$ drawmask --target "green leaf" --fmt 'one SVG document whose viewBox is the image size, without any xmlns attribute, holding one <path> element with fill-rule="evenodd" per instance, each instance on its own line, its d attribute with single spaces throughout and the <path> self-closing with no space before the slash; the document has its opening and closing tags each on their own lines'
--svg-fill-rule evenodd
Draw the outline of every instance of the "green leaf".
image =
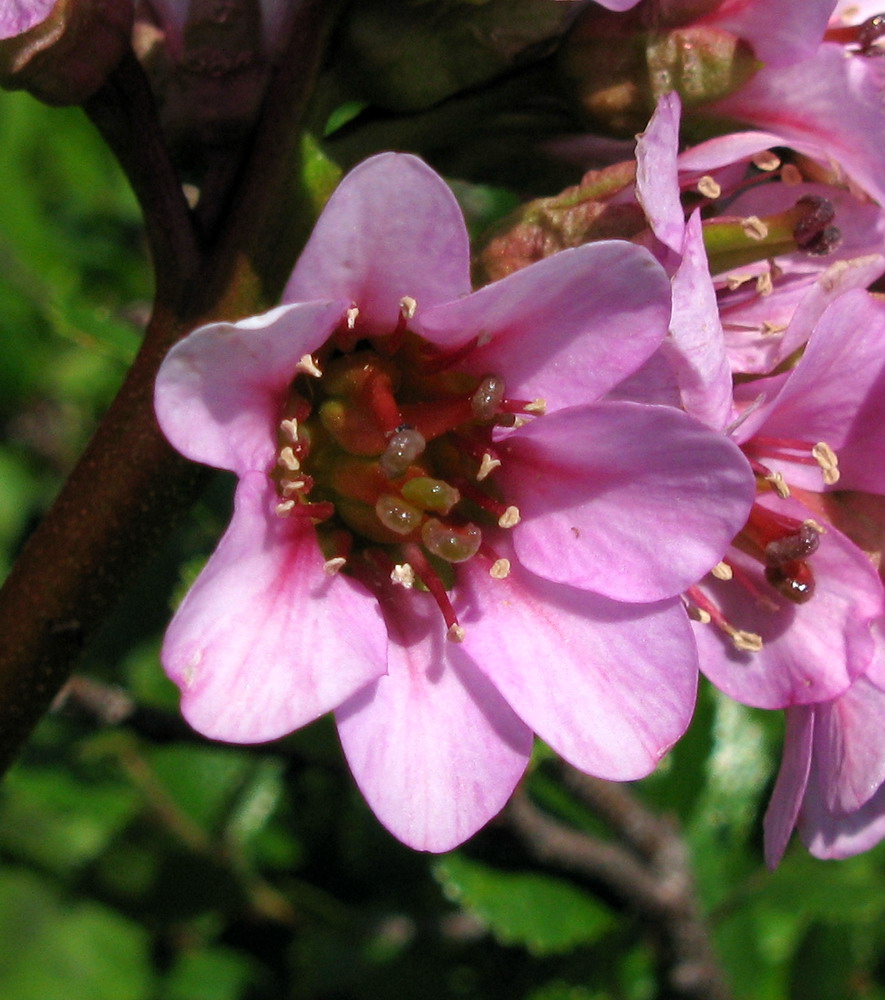
<svg viewBox="0 0 885 1000">
<path fill-rule="evenodd" d="M 505 944 L 523 946 L 536 956 L 564 953 L 598 940 L 615 922 L 606 908 L 589 895 L 565 880 L 536 873 L 514 873 L 499 871 L 454 853 L 434 865 L 434 874 L 448 898 L 470 911 L 486 924 L 498 940 Z"/>
<path fill-rule="evenodd" d="M 75 902 L 53 891 L 41 878 L 29 872 L 7 871 L 0 875 L 0 939 L 5 945 L 0 951 L 0 981 L 4 1000 L 148 1000 L 155 995 L 150 967 L 147 934 L 134 923 L 93 902 Z"/>
</svg>

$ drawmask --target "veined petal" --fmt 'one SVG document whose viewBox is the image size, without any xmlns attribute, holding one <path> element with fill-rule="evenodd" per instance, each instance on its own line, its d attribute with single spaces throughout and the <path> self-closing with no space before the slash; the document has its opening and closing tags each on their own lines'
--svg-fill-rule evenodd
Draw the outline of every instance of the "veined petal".
<svg viewBox="0 0 885 1000">
<path fill-rule="evenodd" d="M 233 742 L 258 742 L 284 736 L 335 707 L 386 670 L 386 634 L 375 598 L 349 577 L 324 573 L 323 560 L 312 525 L 305 517 L 286 520 L 272 513 L 274 494 L 265 475 L 250 472 L 240 481 L 233 520 L 210 560 L 180 606 L 166 634 L 161 658 L 169 675 L 182 689 L 182 713 L 195 729 L 208 737 Z"/>
<path fill-rule="evenodd" d="M 789 0 L 725 0 L 713 14 L 702 20 L 702 24 L 710 24 L 729 31 L 750 43 L 756 56 L 768 65 L 786 65 L 811 57 L 821 41 L 836 0 L 804 0 L 800 3 Z"/>
<path fill-rule="evenodd" d="M 775 868 L 779 863 L 785 851 L 796 823 L 807 786 L 811 764 L 814 727 L 814 708 L 805 706 L 789 708 L 786 713 L 786 725 L 782 760 L 773 792 L 764 819 L 765 860 L 769 868 Z"/>
<path fill-rule="evenodd" d="M 528 762 L 532 745 L 532 732 L 520 721 L 487 677 L 472 663 L 462 647 L 446 639 L 438 610 L 428 595 L 399 591 L 386 600 L 390 638 L 388 674 L 350 699 L 336 714 L 342 746 L 357 784 L 381 823 L 403 842 L 416 849 L 439 852 L 455 848 L 502 810 Z"/>
<path fill-rule="evenodd" d="M 192 460 L 239 473 L 266 470 L 276 451 L 276 428 L 285 394 L 301 358 L 319 348 L 342 320 L 348 303 L 320 301 L 278 307 L 264 314 L 232 323 L 217 323 L 198 328 L 174 346 L 162 363 L 156 382 L 155 407 L 160 426 L 170 443 L 180 452 Z"/>
<path fill-rule="evenodd" d="M 827 810 L 839 814 L 855 811 L 865 804 L 885 781 L 885 691 L 863 675 L 840 697 L 817 707 L 817 719 L 815 737 L 815 755 Z"/>
<path fill-rule="evenodd" d="M 482 288 L 467 297 L 421 314 L 419 332 L 438 345 L 456 348 L 478 338 L 477 348 L 465 359 L 463 367 L 478 374 L 493 372 L 503 376 L 510 396 L 544 397 L 552 409 L 595 400 L 644 363 L 666 336 L 670 312 L 670 288 L 665 272 L 647 250 L 622 241 L 604 241 L 564 250 Z"/>
<path fill-rule="evenodd" d="M 800 834 L 810 853 L 819 859 L 844 859 L 871 849 L 885 837 L 885 787 L 881 787 L 859 810 L 843 815 L 836 815 L 826 808 L 823 792 L 813 766 L 799 822 Z"/>
<path fill-rule="evenodd" d="M 677 254 L 681 252 L 685 227 L 684 212 L 680 199 L 677 168 L 677 156 L 679 148 L 679 128 L 681 105 L 678 94 L 671 92 L 661 97 L 645 131 L 637 136 L 636 153 L 636 196 L 646 215 L 656 237 Z"/>
<path fill-rule="evenodd" d="M 368 333 L 390 333 L 399 318 L 401 298 L 411 296 L 422 310 L 470 293 L 468 234 L 456 199 L 442 179 L 425 163 L 412 155 L 384 153 L 362 162 L 344 178 L 325 207 L 284 291 L 283 302 L 306 301 L 319 298 L 343 298 L 360 308 L 359 329 Z"/>
<path fill-rule="evenodd" d="M 599 593 L 616 600 L 646 602 L 674 596 L 697 581 L 721 559 L 735 533 L 744 525 L 756 489 L 747 462 L 730 440 L 676 409 L 623 402 L 604 402 L 591 407 L 574 407 L 553 413 L 517 430 L 498 446 L 504 462 L 498 474 L 506 496 L 519 507 L 523 519 L 514 532 L 514 546 L 522 564 L 541 577 Z"/>
<path fill-rule="evenodd" d="M 885 118 L 882 114 L 878 67 L 862 57 L 847 57 L 842 45 L 823 42 L 813 56 L 788 66 L 766 66 L 735 93 L 705 109 L 705 113 L 745 121 L 780 134 L 794 147 L 800 142 L 815 144 L 822 153 L 828 155 L 880 203 L 885 199 L 885 187 L 882 182 L 885 135 Z"/>
<path fill-rule="evenodd" d="M 841 295 L 824 313 L 811 336 L 802 357 L 776 397 L 758 433 L 770 437 L 824 441 L 838 453 L 840 473 L 839 488 L 885 493 L 885 305 L 860 289 Z M 782 461 L 775 464 L 791 484 L 817 492 L 824 488 L 818 468 Z"/>
<path fill-rule="evenodd" d="M 514 563 L 506 580 L 491 579 L 486 568 L 474 560 L 459 569 L 459 595 L 467 604 L 460 617 L 466 632 L 463 647 L 528 725 L 564 758 L 583 771 L 611 780 L 632 780 L 648 774 L 687 727 L 693 710 L 697 678 L 697 659 L 686 616 L 678 600 L 650 605 L 627 605 L 535 577 Z"/>
<path fill-rule="evenodd" d="M 671 338 L 662 346 L 677 372 L 684 408 L 690 414 L 716 430 L 722 430 L 730 421 L 733 413 L 731 372 L 717 305 L 716 293 L 711 278 L 703 241 L 700 212 L 695 211 L 685 227 L 684 238 L 680 246 L 682 261 L 672 279 L 673 311 L 671 322 Z"/>
</svg>

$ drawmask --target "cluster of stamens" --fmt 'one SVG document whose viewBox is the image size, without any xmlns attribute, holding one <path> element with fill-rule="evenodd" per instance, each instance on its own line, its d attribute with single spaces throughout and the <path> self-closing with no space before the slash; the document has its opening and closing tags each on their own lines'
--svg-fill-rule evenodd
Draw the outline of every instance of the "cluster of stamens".
<svg viewBox="0 0 885 1000">
<path fill-rule="evenodd" d="M 448 595 L 454 580 L 454 566 L 477 556 L 488 563 L 490 576 L 499 580 L 509 575 L 510 563 L 496 554 L 484 537 L 490 528 L 513 528 L 520 520 L 519 510 L 500 496 L 493 475 L 501 463 L 493 438 L 495 428 L 514 426 L 544 412 L 543 402 L 508 399 L 503 380 L 497 375 L 476 376 L 456 369 L 465 349 L 446 355 L 407 329 L 415 309 L 413 300 L 403 299 L 399 324 L 390 334 L 360 339 L 358 310 L 349 310 L 347 321 L 318 356 L 303 358 L 291 383 L 277 433 L 277 461 L 270 473 L 278 496 L 276 511 L 280 517 L 307 516 L 314 522 L 329 573 L 345 569 L 369 583 L 381 573 L 398 586 L 427 590 L 445 619 L 448 637 L 459 642 L 464 634 Z"/>
<path fill-rule="evenodd" d="M 733 546 L 761 565 L 764 582 L 755 579 L 728 557 L 714 568 L 711 575 L 717 580 L 734 582 L 752 596 L 757 606 L 774 614 L 781 609 L 771 590 L 794 604 L 804 604 L 814 596 L 815 578 L 809 559 L 818 549 L 824 527 L 812 519 L 800 520 L 780 513 L 758 502 L 753 504 L 746 524 L 733 541 Z M 833 449 L 823 442 L 814 443 L 757 436 L 742 446 L 757 477 L 758 493 L 772 491 L 782 498 L 790 497 L 790 489 L 780 473 L 773 471 L 760 461 L 762 456 L 787 458 L 791 461 L 818 465 L 824 484 L 831 485 L 839 480 L 838 459 Z M 760 634 L 735 627 L 711 598 L 698 587 L 691 587 L 686 594 L 686 603 L 691 616 L 703 623 L 712 623 L 727 636 L 739 652 L 758 652 L 764 646 Z"/>
</svg>

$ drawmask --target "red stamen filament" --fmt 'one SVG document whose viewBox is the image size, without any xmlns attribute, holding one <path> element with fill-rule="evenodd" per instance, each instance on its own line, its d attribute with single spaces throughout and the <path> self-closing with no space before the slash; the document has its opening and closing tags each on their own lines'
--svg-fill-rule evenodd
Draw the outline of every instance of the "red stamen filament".
<svg viewBox="0 0 885 1000">
<path fill-rule="evenodd" d="M 485 493 L 467 480 L 457 480 L 456 485 L 463 497 L 467 498 L 488 513 L 499 519 L 508 511 L 509 505 L 496 500 Z"/>
<path fill-rule="evenodd" d="M 437 604 L 443 616 L 447 629 L 451 632 L 460 628 L 457 617 L 444 586 L 420 547 L 414 543 L 406 543 L 402 548 L 405 556 L 417 576 L 427 589 Z"/>
<path fill-rule="evenodd" d="M 745 452 L 755 453 L 761 457 L 781 458 L 802 464 L 813 465 L 819 464 L 812 454 L 813 444 L 809 442 L 793 439 L 784 439 L 761 436 L 755 436 L 742 447 Z"/>
</svg>

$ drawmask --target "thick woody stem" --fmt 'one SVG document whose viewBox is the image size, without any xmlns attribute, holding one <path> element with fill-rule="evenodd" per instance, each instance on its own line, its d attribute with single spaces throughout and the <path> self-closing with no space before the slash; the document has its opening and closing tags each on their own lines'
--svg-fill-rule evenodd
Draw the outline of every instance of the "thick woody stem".
<svg viewBox="0 0 885 1000">
<path fill-rule="evenodd" d="M 564 782 L 610 826 L 618 842 L 605 842 L 564 824 L 538 809 L 523 792 L 515 795 L 505 816 L 531 855 L 546 866 L 586 878 L 607 891 L 627 909 L 639 916 L 652 930 L 659 943 L 660 981 L 658 1000 L 730 1000 L 731 995 L 715 956 L 704 917 L 696 895 L 687 848 L 674 823 L 651 812 L 624 786 L 583 775 L 564 763 L 561 767 Z"/>
<path fill-rule="evenodd" d="M 101 94 L 90 100 L 89 112 L 117 154 L 145 210 L 149 242 L 158 273 L 156 306 L 140 353 L 86 451 L 45 518 L 27 542 L 0 595 L 0 772 L 10 763 L 67 678 L 88 639 L 102 623 L 138 568 L 150 558 L 172 523 L 195 500 L 204 474 L 171 450 L 158 429 L 153 410 L 153 385 L 158 367 L 170 346 L 197 323 L 222 316 L 232 320 L 259 310 L 269 287 L 278 293 L 282 278 L 275 271 L 291 268 L 292 259 L 272 268 L 256 249 L 266 245 L 265 228 L 277 195 L 286 185 L 285 171 L 316 76 L 337 5 L 317 0 L 303 0 L 293 21 L 289 50 L 283 54 L 280 73 L 270 83 L 263 120 L 229 212 L 226 236 L 210 253 L 202 253 L 164 148 L 140 67 L 127 58 Z M 267 136 L 270 127 L 277 129 L 278 147 Z"/>
</svg>

